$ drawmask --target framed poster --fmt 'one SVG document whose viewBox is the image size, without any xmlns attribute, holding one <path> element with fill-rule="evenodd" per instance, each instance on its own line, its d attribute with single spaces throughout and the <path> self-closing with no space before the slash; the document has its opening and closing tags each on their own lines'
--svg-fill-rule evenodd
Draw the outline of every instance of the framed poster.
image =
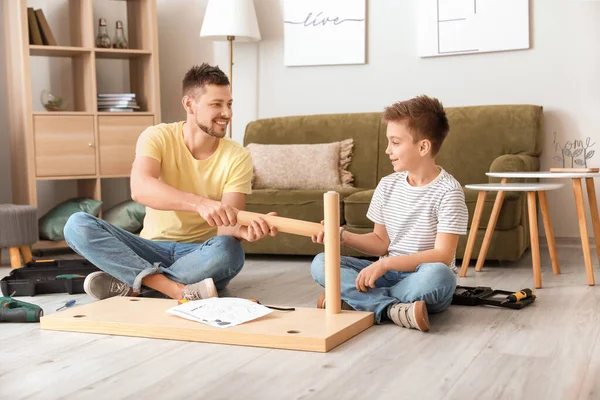
<svg viewBox="0 0 600 400">
<path fill-rule="evenodd" d="M 291 66 L 327 65 L 352 64 L 364 64 L 366 60 L 365 38 L 366 32 L 366 0 L 284 0 L 284 65 Z"/>
<path fill-rule="evenodd" d="M 529 0 L 418 0 L 417 5 L 418 52 L 420 57 L 425 57 L 523 49 L 528 49 L 530 45 L 529 30 Z"/>
</svg>

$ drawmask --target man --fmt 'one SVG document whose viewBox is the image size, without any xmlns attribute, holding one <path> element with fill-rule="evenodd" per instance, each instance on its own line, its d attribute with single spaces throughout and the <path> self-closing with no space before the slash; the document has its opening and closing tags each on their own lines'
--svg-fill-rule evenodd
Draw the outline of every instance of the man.
<svg viewBox="0 0 600 400">
<path fill-rule="evenodd" d="M 449 124 L 442 104 L 436 99 L 423 96 L 396 103 L 386 108 L 382 116 L 387 126 L 388 144 L 386 150 L 395 172 L 381 179 L 375 191 L 366 216 L 375 223 L 373 233 L 357 234 L 340 230 L 341 242 L 366 254 L 381 257 L 376 262 L 350 257 L 341 257 L 341 287 L 342 307 L 374 312 L 377 324 L 390 320 L 400 326 L 426 331 L 430 329 L 428 314 L 445 311 L 451 303 L 456 286 L 455 254 L 460 235 L 466 235 L 468 214 L 461 185 L 453 176 L 436 164 L 436 157 L 449 131 Z M 311 270 L 314 279 L 324 287 L 324 257 L 321 253 L 312 261 Z M 318 307 L 326 307 L 324 293 L 317 302 Z M 323 233 L 313 237 L 314 242 L 323 243 Z"/>
<path fill-rule="evenodd" d="M 225 137 L 228 124 L 232 117 L 232 102 L 229 78 L 217 67 L 204 64 L 191 68 L 184 77 L 182 103 L 187 115 L 186 121 L 148 127 L 139 137 L 131 175 L 131 194 L 133 199 L 147 207 L 144 227 L 139 237 L 85 213 L 74 214 L 69 220 L 64 231 L 68 245 L 103 271 L 89 274 L 84 283 L 85 292 L 99 300 L 113 296 L 138 295 L 142 286 L 154 289 L 172 298 L 193 300 L 214 297 L 239 273 L 244 263 L 244 253 L 239 240 L 256 241 L 267 235 L 275 235 L 277 231 L 260 218 L 247 227 L 236 225 L 237 211 L 245 208 L 245 196 L 250 193 L 253 168 L 249 152 L 234 141 Z"/>
</svg>

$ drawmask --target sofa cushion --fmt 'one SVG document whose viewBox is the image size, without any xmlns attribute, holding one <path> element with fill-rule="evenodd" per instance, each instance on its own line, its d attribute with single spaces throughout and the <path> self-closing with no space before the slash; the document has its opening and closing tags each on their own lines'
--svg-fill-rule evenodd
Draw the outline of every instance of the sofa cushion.
<svg viewBox="0 0 600 400">
<path fill-rule="evenodd" d="M 349 226 L 361 228 L 369 227 L 373 227 L 373 222 L 369 220 L 366 216 L 368 209 L 374 190 L 366 190 L 349 195 L 344 201 L 344 219 Z M 507 230 L 515 228 L 521 224 L 522 210 L 522 198 L 519 193 L 511 192 L 506 192 L 498 221 L 496 227 L 497 230 Z M 489 220 L 497 192 L 488 192 L 485 201 L 481 219 L 479 229 L 485 229 Z M 477 199 L 477 191 L 469 190 L 465 190 L 465 199 L 469 214 L 468 226 L 470 227 L 473 217 Z"/>
<path fill-rule="evenodd" d="M 270 144 L 303 144 L 326 143 L 343 140 L 350 138 L 354 138 L 354 150 L 351 162 L 348 169 L 354 176 L 353 186 L 364 188 L 374 188 L 377 183 L 377 171 L 378 137 L 382 128 L 381 119 L 381 113 L 372 113 L 332 114 L 282 117 L 262 119 L 251 122 L 247 125 L 244 138 L 244 147 L 251 143 Z"/>
<path fill-rule="evenodd" d="M 353 146 L 353 138 L 339 142 L 316 144 L 293 144 L 283 145 L 250 143 L 247 148 L 251 155 L 254 169 L 253 189 L 335 189 L 353 187 L 351 183 L 353 179 L 352 174 L 347 169 L 350 163 Z"/>
<path fill-rule="evenodd" d="M 275 212 L 282 217 L 314 222 L 319 222 L 324 218 L 323 209 L 324 211 L 323 196 L 326 190 L 287 190 L 260 189 L 254 190 L 252 194 L 247 196 L 246 203 L 246 210 L 249 211 L 265 214 L 269 212 Z M 340 195 L 340 224 L 344 224 L 343 199 L 352 194 L 364 189 L 356 188 L 338 189 L 337 191 Z"/>
</svg>

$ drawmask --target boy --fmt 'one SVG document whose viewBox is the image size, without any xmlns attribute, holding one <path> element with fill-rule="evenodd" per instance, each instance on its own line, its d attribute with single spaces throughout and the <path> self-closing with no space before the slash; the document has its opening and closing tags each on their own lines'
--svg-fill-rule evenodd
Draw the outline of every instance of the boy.
<svg viewBox="0 0 600 400">
<path fill-rule="evenodd" d="M 275 235 L 277 231 L 260 218 L 247 227 L 236 225 L 237 211 L 245 208 L 246 195 L 250 193 L 253 167 L 249 152 L 236 142 L 225 137 L 227 126 L 232 116 L 232 102 L 229 78 L 217 67 L 203 64 L 192 68 L 184 76 L 182 104 L 187 116 L 185 121 L 148 127 L 139 137 L 131 175 L 131 194 L 133 199 L 148 207 L 143 229 L 139 237 L 85 213 L 77 213 L 71 216 L 64 229 L 66 242 L 73 250 L 87 259 L 103 271 L 89 274 L 84 282 L 84 289 L 90 296 L 100 299 L 116 296 L 137 295 L 145 285 L 172 298 L 194 300 L 216 296 L 242 269 L 244 262 L 244 253 L 239 240 L 256 241 L 267 235 Z"/>
<path fill-rule="evenodd" d="M 366 216 L 375 223 L 373 233 L 358 234 L 340 230 L 341 242 L 366 254 L 381 257 L 376 262 L 350 257 L 341 257 L 341 293 L 343 308 L 374 312 L 377 324 L 390 319 L 399 326 L 429 331 L 428 313 L 443 312 L 451 303 L 456 284 L 455 254 L 459 236 L 466 234 L 468 214 L 463 191 L 459 182 L 436 163 L 435 158 L 450 128 L 442 104 L 436 99 L 425 96 L 420 96 L 410 100 L 396 103 L 384 110 L 383 118 L 387 125 L 387 152 L 395 172 L 383 178 L 376 188 Z M 311 273 L 316 282 L 324 286 L 324 254 L 320 253 L 312 262 Z M 323 232 L 312 238 L 314 242 L 323 243 Z M 317 307 L 325 308 L 324 292 L 318 301 Z"/>
</svg>

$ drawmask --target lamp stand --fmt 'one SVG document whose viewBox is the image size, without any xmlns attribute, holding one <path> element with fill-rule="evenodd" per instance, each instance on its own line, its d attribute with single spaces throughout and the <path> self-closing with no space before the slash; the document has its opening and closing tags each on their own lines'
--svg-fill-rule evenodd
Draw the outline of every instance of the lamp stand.
<svg viewBox="0 0 600 400">
<path fill-rule="evenodd" d="M 233 43 L 235 39 L 235 36 L 227 36 L 227 40 L 229 41 L 229 74 L 230 88 L 232 95 L 233 93 Z M 232 136 L 232 119 L 230 119 L 229 124 L 228 131 L 229 129 L 228 136 L 230 139 Z"/>
</svg>

